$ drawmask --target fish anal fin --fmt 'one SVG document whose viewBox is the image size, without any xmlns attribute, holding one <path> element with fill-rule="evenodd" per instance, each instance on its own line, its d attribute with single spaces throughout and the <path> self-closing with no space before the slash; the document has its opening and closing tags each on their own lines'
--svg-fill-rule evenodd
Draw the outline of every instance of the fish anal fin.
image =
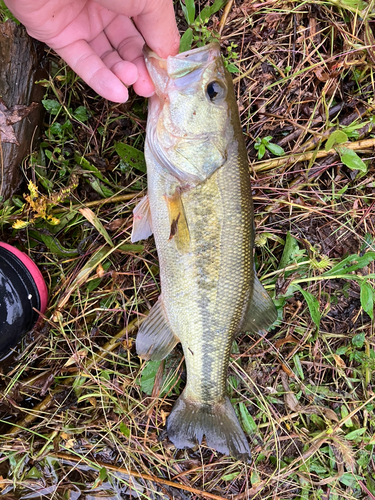
<svg viewBox="0 0 375 500">
<path fill-rule="evenodd" d="M 208 447 L 212 448 L 223 454 L 230 455 L 238 459 L 250 462 L 251 458 L 251 454 L 248 442 L 235 413 L 234 409 L 227 396 L 220 402 L 213 404 L 204 404 L 189 400 L 184 392 L 175 404 L 167 420 L 167 431 L 169 439 L 178 448 L 191 448 L 201 443 L 204 435 Z"/>
<path fill-rule="evenodd" d="M 169 240 L 174 240 L 176 247 L 180 254 L 187 253 L 190 248 L 190 234 L 181 195 L 181 188 L 176 188 L 174 195 L 164 196 L 168 208 L 170 225 L 170 231 Z"/>
<path fill-rule="evenodd" d="M 143 197 L 133 210 L 133 225 L 131 237 L 131 242 L 136 242 L 140 240 L 146 239 L 153 234 L 151 216 L 148 196 L 147 196 Z"/>
<path fill-rule="evenodd" d="M 170 353 L 179 341 L 177 337 L 173 333 L 165 314 L 161 297 L 152 308 L 146 319 L 140 326 L 136 339 L 136 349 L 138 356 L 145 360 L 162 360 Z"/>
<path fill-rule="evenodd" d="M 256 333 L 262 330 L 266 330 L 277 320 L 277 310 L 272 300 L 256 276 L 255 275 L 252 294 L 250 296 L 246 311 L 245 311 L 240 330 L 243 332 L 249 332 Z"/>
</svg>

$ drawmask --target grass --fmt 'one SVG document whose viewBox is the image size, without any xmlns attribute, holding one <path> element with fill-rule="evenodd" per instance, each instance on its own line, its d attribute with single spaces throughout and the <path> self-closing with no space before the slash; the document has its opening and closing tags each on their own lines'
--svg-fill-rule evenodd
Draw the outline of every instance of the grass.
<svg viewBox="0 0 375 500">
<path fill-rule="evenodd" d="M 26 199 L 20 194 L 0 207 L 1 239 L 20 246 L 38 263 L 49 286 L 50 300 L 46 318 L 1 365 L 0 490 L 7 497 L 73 499 L 80 497 L 126 498 L 132 492 L 142 498 L 195 498 L 332 500 L 375 498 L 375 396 L 373 391 L 375 364 L 373 320 L 374 244 L 374 62 L 373 3 L 351 0 L 312 2 L 278 0 L 264 3 L 230 2 L 203 22 L 195 20 L 206 4 L 198 1 L 188 24 L 179 5 L 175 7 L 181 33 L 191 28 L 191 43 L 205 42 L 221 34 L 221 46 L 231 68 L 249 154 L 255 206 L 257 270 L 279 309 L 279 325 L 264 336 L 242 335 L 234 342 L 228 388 L 254 452 L 251 466 L 222 456 L 204 445 L 192 450 L 176 451 L 163 434 L 165 420 L 186 379 L 181 350 L 177 348 L 163 363 L 142 363 L 136 355 L 134 345 L 137 327 L 159 295 L 158 260 L 152 239 L 139 246 L 130 244 L 132 209 L 146 188 L 143 148 L 147 101 L 133 95 L 125 105 L 112 105 L 97 96 L 53 55 L 51 79 L 45 82 L 46 126 L 41 146 L 24 161 Z M 346 134 L 345 147 L 355 152 L 365 167 L 344 150 L 337 130 Z M 274 144 L 286 152 L 282 157 L 273 155 Z"/>
</svg>

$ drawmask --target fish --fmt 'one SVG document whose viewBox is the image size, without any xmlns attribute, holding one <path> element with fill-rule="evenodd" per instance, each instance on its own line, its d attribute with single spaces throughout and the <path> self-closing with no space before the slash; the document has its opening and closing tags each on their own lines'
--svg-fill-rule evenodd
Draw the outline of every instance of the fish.
<svg viewBox="0 0 375 500">
<path fill-rule="evenodd" d="M 257 332 L 268 329 L 276 320 L 277 312 L 273 302 L 257 278 L 254 266 L 254 223 L 248 158 L 231 76 L 226 68 L 217 43 L 207 45 L 163 59 L 146 47 L 144 51 L 147 68 L 156 90 L 149 102 L 145 149 L 148 189 L 147 194 L 135 208 L 132 235 L 132 242 L 154 235 L 160 269 L 161 294 L 139 329 L 136 340 L 136 352 L 143 360 L 163 360 L 180 341 L 184 353 L 187 376 L 186 386 L 171 410 L 166 422 L 168 438 L 179 449 L 195 447 L 205 437 L 207 446 L 217 451 L 244 461 L 252 460 L 249 444 L 227 394 L 227 373 L 233 341 L 240 332 Z"/>
</svg>

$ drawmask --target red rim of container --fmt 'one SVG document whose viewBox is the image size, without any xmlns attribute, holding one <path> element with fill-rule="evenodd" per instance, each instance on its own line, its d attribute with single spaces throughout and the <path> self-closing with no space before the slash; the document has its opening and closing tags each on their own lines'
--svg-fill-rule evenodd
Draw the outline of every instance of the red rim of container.
<svg viewBox="0 0 375 500">
<path fill-rule="evenodd" d="M 31 275 L 35 283 L 39 293 L 40 301 L 40 312 L 44 313 L 47 307 L 48 295 L 47 287 L 43 277 L 38 267 L 28 255 L 14 247 L 6 243 L 0 242 L 0 247 L 4 248 L 15 255 L 24 265 L 27 269 Z"/>
</svg>

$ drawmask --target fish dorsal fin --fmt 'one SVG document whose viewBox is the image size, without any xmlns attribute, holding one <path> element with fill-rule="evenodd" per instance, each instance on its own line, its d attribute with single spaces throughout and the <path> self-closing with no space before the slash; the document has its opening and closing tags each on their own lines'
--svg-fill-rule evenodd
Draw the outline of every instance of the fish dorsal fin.
<svg viewBox="0 0 375 500">
<path fill-rule="evenodd" d="M 152 226 L 148 195 L 144 196 L 133 210 L 133 225 L 131 237 L 131 242 L 136 242 L 140 240 L 146 239 L 152 235 L 153 231 Z"/>
<path fill-rule="evenodd" d="M 181 196 L 181 192 L 180 188 L 177 188 L 174 194 L 169 196 L 164 196 L 168 207 L 170 226 L 170 231 L 169 240 L 173 240 L 179 253 L 183 254 L 188 252 L 190 248 L 190 234 L 183 204 Z"/>
<path fill-rule="evenodd" d="M 170 353 L 179 341 L 177 337 L 173 333 L 165 314 L 161 297 L 159 297 L 158 301 L 152 308 L 148 316 L 139 329 L 136 340 L 136 349 L 138 356 L 145 360 L 162 360 Z"/>
<path fill-rule="evenodd" d="M 256 333 L 262 330 L 266 330 L 277 320 L 277 310 L 272 300 L 256 276 L 254 278 L 253 291 L 249 299 L 248 305 L 244 315 L 240 330 L 243 332 L 251 332 Z"/>
</svg>

